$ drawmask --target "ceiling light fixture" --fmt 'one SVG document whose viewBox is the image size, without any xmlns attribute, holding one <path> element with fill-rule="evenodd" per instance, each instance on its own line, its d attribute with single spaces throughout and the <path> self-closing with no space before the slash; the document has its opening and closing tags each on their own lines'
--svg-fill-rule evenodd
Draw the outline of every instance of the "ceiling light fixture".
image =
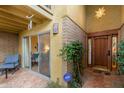
<svg viewBox="0 0 124 93">
<path fill-rule="evenodd" d="M 105 15 L 105 11 L 106 11 L 104 7 L 103 7 L 101 8 L 100 8 L 96 11 L 94 12 L 96 13 L 95 17 L 98 19 L 99 19 L 103 16 Z"/>
<path fill-rule="evenodd" d="M 32 19 L 34 15 L 30 15 L 32 16 L 26 16 L 26 17 L 29 21 L 28 26 L 28 30 L 31 30 L 32 28 Z"/>
</svg>

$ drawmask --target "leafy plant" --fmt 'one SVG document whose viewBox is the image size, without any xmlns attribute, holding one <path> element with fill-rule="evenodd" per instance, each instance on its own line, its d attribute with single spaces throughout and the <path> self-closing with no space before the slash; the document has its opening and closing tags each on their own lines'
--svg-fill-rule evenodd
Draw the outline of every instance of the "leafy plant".
<svg viewBox="0 0 124 93">
<path fill-rule="evenodd" d="M 64 46 L 60 51 L 60 56 L 62 56 L 63 60 L 69 63 L 72 63 L 73 67 L 72 66 L 73 70 L 73 79 L 75 79 L 70 82 L 70 87 L 75 86 L 81 86 L 82 82 L 81 75 L 81 69 L 83 68 L 82 65 L 82 59 L 84 50 L 83 45 L 80 41 L 73 41 L 65 45 Z"/>
<path fill-rule="evenodd" d="M 124 41 L 120 41 L 118 48 L 119 48 L 117 55 L 118 55 L 116 59 L 116 61 L 118 64 L 118 70 L 120 74 L 124 74 Z"/>
<path fill-rule="evenodd" d="M 47 88 L 65 88 L 65 87 L 58 84 L 58 82 L 49 82 L 47 86 Z"/>
<path fill-rule="evenodd" d="M 74 78 L 71 82 L 70 80 L 70 87 L 73 88 L 78 88 L 82 86 L 78 83 L 77 83 L 75 79 Z"/>
</svg>

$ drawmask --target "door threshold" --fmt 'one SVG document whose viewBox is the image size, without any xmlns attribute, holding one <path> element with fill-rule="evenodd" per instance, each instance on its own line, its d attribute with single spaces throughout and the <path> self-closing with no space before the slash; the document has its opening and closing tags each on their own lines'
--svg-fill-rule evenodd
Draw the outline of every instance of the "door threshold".
<svg viewBox="0 0 124 93">
<path fill-rule="evenodd" d="M 107 67 L 101 66 L 94 66 L 93 69 L 99 71 L 106 72 L 110 72 L 110 71 Z"/>
</svg>

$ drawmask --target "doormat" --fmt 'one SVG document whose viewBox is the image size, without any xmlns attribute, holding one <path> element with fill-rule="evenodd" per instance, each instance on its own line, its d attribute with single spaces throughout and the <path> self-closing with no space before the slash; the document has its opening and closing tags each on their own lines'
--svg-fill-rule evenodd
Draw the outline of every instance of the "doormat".
<svg viewBox="0 0 124 93">
<path fill-rule="evenodd" d="M 93 71 L 97 73 L 104 73 L 106 75 L 111 75 L 110 71 L 107 69 L 99 67 L 93 67 Z"/>
<path fill-rule="evenodd" d="M 111 75 L 111 73 L 109 72 L 104 72 L 105 75 Z"/>
<path fill-rule="evenodd" d="M 93 68 L 93 72 L 98 73 L 102 73 L 102 71 L 94 69 Z"/>
</svg>

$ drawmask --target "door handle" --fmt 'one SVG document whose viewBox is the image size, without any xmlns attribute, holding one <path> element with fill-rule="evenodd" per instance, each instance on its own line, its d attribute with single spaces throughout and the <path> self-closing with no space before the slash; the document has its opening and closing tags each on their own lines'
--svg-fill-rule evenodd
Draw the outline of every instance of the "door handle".
<svg viewBox="0 0 124 93">
<path fill-rule="evenodd" d="M 110 50 L 107 51 L 107 56 L 110 56 Z"/>
</svg>

